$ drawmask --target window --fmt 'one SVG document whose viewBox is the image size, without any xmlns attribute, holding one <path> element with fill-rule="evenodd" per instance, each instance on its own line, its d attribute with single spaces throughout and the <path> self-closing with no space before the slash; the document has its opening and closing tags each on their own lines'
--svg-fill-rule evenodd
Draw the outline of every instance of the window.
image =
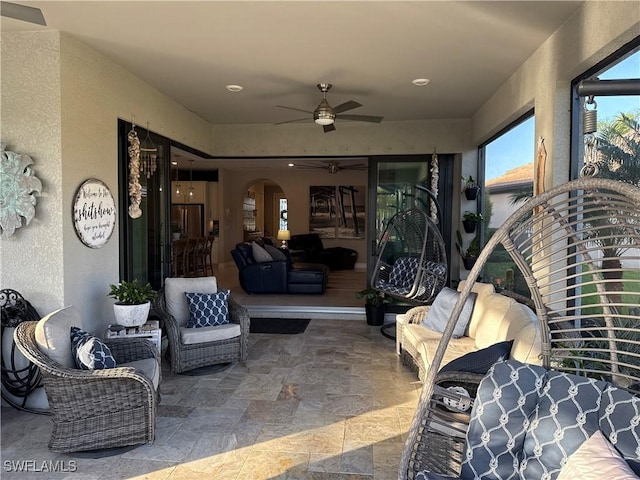
<svg viewBox="0 0 640 480">
<path fill-rule="evenodd" d="M 600 95 L 592 97 L 580 97 L 577 90 L 579 82 L 586 79 L 613 80 L 621 80 L 640 79 L 640 37 L 578 78 L 573 82 L 574 92 L 574 112 L 572 126 L 572 178 L 577 178 L 585 165 L 585 158 L 590 165 L 596 164 L 597 168 L 584 169 L 583 173 L 605 178 L 619 179 L 640 186 L 640 95 Z M 590 138 L 585 131 L 585 110 L 595 110 L 597 114 L 597 128 Z M 590 145 L 591 138 L 596 141 Z"/>
<path fill-rule="evenodd" d="M 483 218 L 473 233 L 462 233 L 463 249 L 471 245 L 483 246 L 497 229 L 524 201 L 532 196 L 533 190 L 535 148 L 535 118 L 532 110 L 509 126 L 492 139 L 480 146 L 479 152 L 481 177 L 485 179 L 481 185 L 482 193 L 479 205 L 469 202 L 463 208 L 473 213 L 472 209 L 478 207 Z M 499 289 L 504 287 L 522 294 L 528 294 L 522 278 L 514 278 L 515 266 L 505 250 L 498 247 L 488 259 L 483 275 L 483 281 L 493 284 Z"/>
</svg>

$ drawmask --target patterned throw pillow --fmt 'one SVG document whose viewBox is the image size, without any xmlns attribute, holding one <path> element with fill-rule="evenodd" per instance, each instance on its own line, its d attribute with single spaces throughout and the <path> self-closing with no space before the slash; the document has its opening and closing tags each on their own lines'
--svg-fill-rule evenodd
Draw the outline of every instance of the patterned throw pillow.
<svg viewBox="0 0 640 480">
<path fill-rule="evenodd" d="M 96 337 L 85 331 L 77 327 L 71 327 L 70 332 L 72 352 L 77 368 L 87 370 L 116 368 L 116 362 L 108 346 Z"/>
<path fill-rule="evenodd" d="M 187 324 L 187 328 L 196 328 L 221 325 L 229 323 L 228 314 L 228 302 L 229 290 L 220 290 L 216 293 L 185 293 L 189 307 L 189 318 Z"/>
</svg>

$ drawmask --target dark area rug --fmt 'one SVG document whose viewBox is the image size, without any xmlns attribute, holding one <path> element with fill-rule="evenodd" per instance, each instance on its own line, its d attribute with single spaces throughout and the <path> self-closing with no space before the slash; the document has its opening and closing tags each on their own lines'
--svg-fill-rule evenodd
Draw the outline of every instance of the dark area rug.
<svg viewBox="0 0 640 480">
<path fill-rule="evenodd" d="M 250 329 L 251 333 L 287 334 L 299 334 L 304 332 L 309 324 L 310 319 L 277 318 L 251 318 Z"/>
</svg>

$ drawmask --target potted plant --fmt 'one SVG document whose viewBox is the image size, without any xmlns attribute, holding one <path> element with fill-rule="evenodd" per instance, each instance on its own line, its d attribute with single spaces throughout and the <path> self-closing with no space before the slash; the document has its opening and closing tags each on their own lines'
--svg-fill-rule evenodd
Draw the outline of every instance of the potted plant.
<svg viewBox="0 0 640 480">
<path fill-rule="evenodd" d="M 477 224 L 483 221 L 483 215 L 480 213 L 475 213 L 467 211 L 463 216 L 463 221 L 462 221 L 464 229 L 466 233 L 474 233 L 476 230 Z"/>
<path fill-rule="evenodd" d="M 479 188 L 473 177 L 471 175 L 466 178 L 462 176 L 462 179 L 465 183 L 462 190 L 468 200 L 476 200 Z"/>
<path fill-rule="evenodd" d="M 461 257 L 463 261 L 464 268 L 467 270 L 471 270 L 477 260 L 478 256 L 480 252 L 479 244 L 479 240 L 477 234 L 470 242 L 469 246 L 466 250 L 463 248 L 463 244 L 462 235 L 458 229 L 456 232 L 456 249 Z"/>
<path fill-rule="evenodd" d="M 149 283 L 142 284 L 135 279 L 131 282 L 123 281 L 118 284 L 111 284 L 108 296 L 116 299 L 116 303 L 113 305 L 116 322 L 121 325 L 127 327 L 135 327 L 143 325 L 147 320 L 151 305 L 151 300 L 155 299 L 156 293 Z"/>
<path fill-rule="evenodd" d="M 367 324 L 377 326 L 383 325 L 385 313 L 385 304 L 389 303 L 389 300 L 379 291 L 371 287 L 368 287 L 355 294 L 356 298 L 361 299 L 365 298 L 365 309 Z"/>
</svg>

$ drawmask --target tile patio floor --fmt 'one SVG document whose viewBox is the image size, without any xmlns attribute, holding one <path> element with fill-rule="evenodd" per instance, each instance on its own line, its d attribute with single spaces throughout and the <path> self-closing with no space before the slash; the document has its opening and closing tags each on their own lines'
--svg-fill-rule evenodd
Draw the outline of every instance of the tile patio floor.
<svg viewBox="0 0 640 480">
<path fill-rule="evenodd" d="M 268 479 L 325 480 L 395 479 L 404 439 L 417 403 L 420 386 L 415 375 L 403 366 L 395 354 L 394 342 L 382 336 L 379 327 L 368 326 L 364 321 L 312 320 L 305 333 L 298 335 L 251 334 L 248 360 L 219 373 L 203 376 L 173 375 L 164 367 L 155 443 L 106 458 L 90 459 L 83 455 L 58 455 L 47 450 L 51 428 L 48 417 L 20 412 L 10 408 L 2 408 L 1 437 L 2 479 L 164 479 L 264 480 Z M 50 459 L 68 468 L 75 461 L 76 472 L 8 472 L 7 462 L 32 459 L 37 466 Z"/>
</svg>

